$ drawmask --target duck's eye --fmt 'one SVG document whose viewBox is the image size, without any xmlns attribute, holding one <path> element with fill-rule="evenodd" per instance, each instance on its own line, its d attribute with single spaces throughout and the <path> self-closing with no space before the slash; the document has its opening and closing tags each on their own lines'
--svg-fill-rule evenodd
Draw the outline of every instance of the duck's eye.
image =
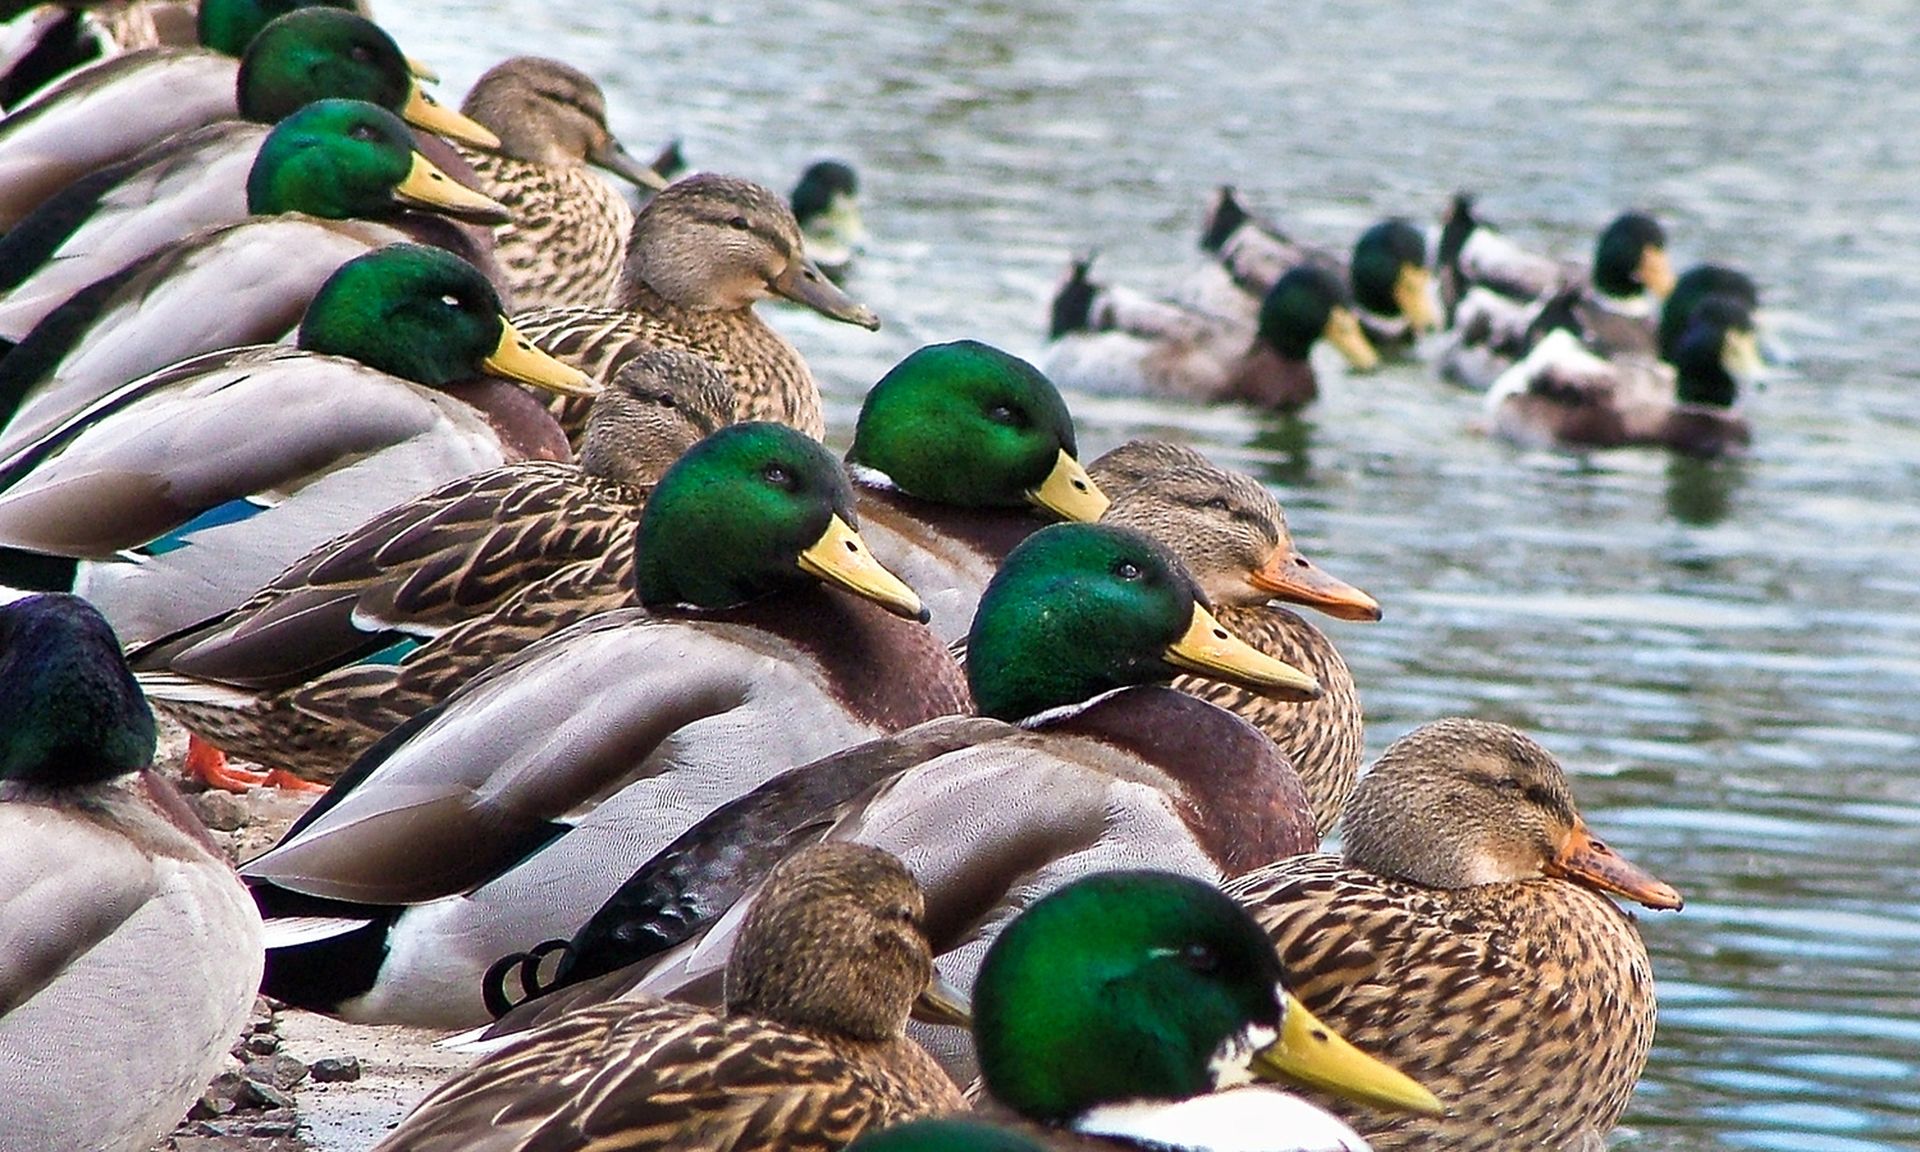
<svg viewBox="0 0 1920 1152">
<path fill-rule="evenodd" d="M 356 63 L 366 64 L 373 61 L 373 50 L 365 44 L 355 44 L 350 49 L 348 54 Z"/>
<path fill-rule="evenodd" d="M 465 307 L 465 303 L 462 298 L 457 295 L 449 292 L 441 297 L 441 301 L 445 306 L 455 309 L 461 309 Z"/>
<path fill-rule="evenodd" d="M 380 140 L 381 134 L 371 125 L 363 123 L 355 125 L 347 134 L 353 139 L 365 142 L 374 142 Z"/>
<path fill-rule="evenodd" d="M 1132 581 L 1140 579 L 1143 573 L 1141 567 L 1133 561 L 1123 559 L 1116 562 L 1112 569 L 1113 574 L 1121 580 Z"/>
<path fill-rule="evenodd" d="M 1226 511 L 1230 509 L 1229 501 L 1225 497 L 1219 496 L 1215 496 L 1204 501 L 1203 507 L 1211 510 L 1222 511 Z"/>
<path fill-rule="evenodd" d="M 768 483 L 781 488 L 791 490 L 794 486 L 793 476 L 789 469 L 778 463 L 769 463 L 763 470 L 763 476 Z"/>
<path fill-rule="evenodd" d="M 742 231 L 750 230 L 751 224 L 749 220 L 743 215 L 736 215 L 727 222 L 731 228 Z"/>
<path fill-rule="evenodd" d="M 1179 957 L 1181 964 L 1192 971 L 1204 974 L 1211 974 L 1219 970 L 1220 964 L 1218 954 L 1209 946 L 1203 943 L 1189 943 L 1180 950 Z"/>
<path fill-rule="evenodd" d="M 651 398 L 662 407 L 672 409 L 675 405 L 675 399 L 671 393 L 661 392 Z"/>
<path fill-rule="evenodd" d="M 1017 427 L 1021 425 L 1020 413 L 1010 405 L 1004 404 L 997 404 L 987 410 L 986 415 L 990 421 L 1010 427 Z"/>
</svg>

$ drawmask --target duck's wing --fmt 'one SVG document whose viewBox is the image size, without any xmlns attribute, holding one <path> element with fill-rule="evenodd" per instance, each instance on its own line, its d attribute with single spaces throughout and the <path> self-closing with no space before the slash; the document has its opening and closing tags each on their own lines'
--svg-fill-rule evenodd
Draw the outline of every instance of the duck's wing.
<svg viewBox="0 0 1920 1152">
<path fill-rule="evenodd" d="M 1456 267 L 1467 284 L 1483 286 L 1508 297 L 1523 300 L 1535 299 L 1565 284 L 1570 278 L 1568 270 L 1557 260 L 1527 250 L 1502 233 L 1486 226 L 1479 226 L 1469 234 L 1456 259 Z"/>
<path fill-rule="evenodd" d="M 47 201 L 0 242 L 0 284 L 9 289 L 0 303 L 0 337 L 19 342 L 34 325 L 75 293 L 145 255 L 200 230 L 247 218 L 246 180 L 266 126 L 243 121 L 224 121 L 157 143 L 131 159 L 81 178 Z"/>
<path fill-rule="evenodd" d="M 429 640 L 459 621 L 485 614 L 525 586 L 566 565 L 605 554 L 632 527 L 637 493 L 620 485 L 594 480 L 569 463 L 525 461 L 458 478 L 416 499 L 394 507 L 306 555 L 212 629 L 198 633 L 164 663 L 172 670 L 195 678 L 266 691 L 292 687 L 406 637 Z"/>
<path fill-rule="evenodd" d="M 0 438 L 0 455 L 15 452 L 128 381 L 212 351 L 279 341 L 295 329 L 316 291 L 341 263 L 405 236 L 378 223 L 287 216 L 259 219 L 209 231 L 154 252 L 80 291 L 43 319 L 0 364 L 0 412 L 9 416 Z"/>
</svg>

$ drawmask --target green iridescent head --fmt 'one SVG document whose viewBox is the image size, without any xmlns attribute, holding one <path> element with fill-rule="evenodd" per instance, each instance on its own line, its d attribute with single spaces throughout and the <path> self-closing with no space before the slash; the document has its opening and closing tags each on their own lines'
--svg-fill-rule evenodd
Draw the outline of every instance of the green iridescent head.
<svg viewBox="0 0 1920 1152">
<path fill-rule="evenodd" d="M 63 593 L 28 597 L 0 607 L 0 780 L 47 787 L 75 786 L 101 782 L 150 766 L 157 745 L 157 728 L 146 700 L 121 656 L 119 644 L 110 626 L 87 601 Z"/>
</svg>

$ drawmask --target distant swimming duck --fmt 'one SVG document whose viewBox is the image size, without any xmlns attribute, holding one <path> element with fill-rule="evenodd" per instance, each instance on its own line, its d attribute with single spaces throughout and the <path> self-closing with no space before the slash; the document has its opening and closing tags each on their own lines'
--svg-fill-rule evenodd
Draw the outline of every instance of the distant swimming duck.
<svg viewBox="0 0 1920 1152">
<path fill-rule="evenodd" d="M 130 157 L 166 137 L 237 117 L 269 124 L 314 97 L 287 106 L 278 100 L 289 92 L 321 82 L 328 88 L 317 95 L 367 99 L 394 109 L 420 128 L 494 147 L 498 140 L 470 121 L 435 104 L 413 84 L 397 105 L 357 86 L 342 88 L 342 77 L 367 72 L 368 54 L 392 46 L 389 38 L 363 18 L 331 7 L 300 8 L 266 24 L 264 12 L 236 39 L 217 50 L 150 49 L 114 57 L 72 74 L 0 122 L 0 230 L 11 230 L 40 203 L 82 176 Z M 275 73 L 270 79 L 250 80 L 248 73 L 264 69 Z M 211 0 L 212 8 L 239 3 L 253 9 L 245 0 Z M 203 36 L 209 14 L 203 6 Z"/>
<path fill-rule="evenodd" d="M 800 353 L 754 313 L 754 303 L 778 294 L 836 319 L 877 330 L 879 318 L 836 288 L 806 255 L 799 227 L 786 203 L 765 187 L 730 177 L 700 174 L 675 182 L 648 202 L 635 219 L 616 308 L 547 308 L 515 316 L 525 332 L 598 380 L 607 378 L 629 356 L 654 345 L 682 348 L 711 360 L 735 382 L 739 398 L 737 419 L 783 422 L 817 438 L 825 433 L 818 386 Z M 564 405 L 561 422 L 572 434 L 584 417 L 584 405 Z"/>
<path fill-rule="evenodd" d="M 1344 287 L 1333 274 L 1318 266 L 1302 265 L 1283 274 L 1261 302 L 1257 327 L 1251 338 L 1234 322 L 1120 289 L 1102 287 L 1087 279 L 1088 262 L 1078 261 L 1054 299 L 1050 346 L 1042 367 L 1061 386 L 1103 393 L 1142 393 L 1205 401 L 1235 400 L 1281 411 L 1293 411 L 1318 397 L 1318 383 L 1307 356 L 1315 343 L 1326 338 L 1358 369 L 1371 369 L 1379 359 L 1359 327 Z"/>
<path fill-rule="evenodd" d="M 1272 938 L 1292 991 L 1327 1024 L 1431 1088 L 1448 1107 L 1444 1118 L 1416 1118 L 1328 1102 L 1383 1151 L 1442 1146 L 1466 1151 L 1596 1147 L 1617 1121 L 1646 1062 L 1654 1034 L 1655 988 L 1649 958 L 1632 920 L 1605 893 L 1661 909 L 1679 909 L 1680 895 L 1594 838 L 1576 809 L 1561 766 L 1539 744 L 1505 725 L 1453 718 L 1425 725 L 1392 744 L 1362 781 L 1344 819 L 1345 857 L 1311 856 L 1282 861 L 1227 883 L 1228 892 L 1250 909 Z"/>
<path fill-rule="evenodd" d="M 0 860 L 0 938 L 9 941 L 0 975 L 0 1127 L 9 1148 L 81 1148 L 103 1152 L 145 1152 L 174 1127 L 222 1064 L 248 1018 L 261 972 L 260 918 L 232 870 L 173 788 L 150 769 L 157 741 L 153 717 L 119 655 L 119 644 L 104 619 L 81 599 L 59 594 L 31 597 L 0 607 Z"/>
<path fill-rule="evenodd" d="M 501 316 L 491 288 L 473 267 L 439 249 L 397 244 L 348 261 L 329 278 L 302 319 L 297 347 L 257 346 L 206 354 L 128 383 L 0 462 L 0 544 L 46 555 L 86 560 L 74 587 L 99 604 L 127 643 L 143 642 L 232 608 L 306 551 L 395 502 L 478 468 L 538 455 L 565 458 L 565 442 L 544 410 L 510 379 L 559 390 L 592 391 L 592 383 L 527 343 Z M 127 563 L 124 552 L 145 548 L 146 561 Z"/>
<path fill-rule="evenodd" d="M 808 256 L 831 278 L 838 282 L 848 274 L 867 237 L 859 206 L 859 180 L 853 168 L 840 160 L 821 160 L 808 166 L 789 195 L 790 205 L 801 227 Z"/>
<path fill-rule="evenodd" d="M 522 56 L 497 63 L 477 80 L 462 105 L 462 113 L 493 131 L 502 140 L 498 150 L 462 149 L 485 190 L 509 209 L 514 223 L 496 233 L 496 251 L 509 283 L 508 296 L 515 311 L 568 305 L 613 306 L 634 213 L 623 194 L 586 168 L 590 163 L 654 192 L 666 186 L 664 177 L 629 153 L 607 126 L 605 96 L 593 78 L 557 60 Z"/>
<path fill-rule="evenodd" d="M 896 858 L 858 845 L 829 844 L 797 854 L 777 868 L 755 902 L 728 972 L 724 1012 L 663 1001 L 615 1003 L 573 1012 L 436 1088 L 379 1146 L 375 1152 L 578 1152 L 607 1147 L 705 1152 L 772 1152 L 839 1148 L 863 1131 L 921 1116 L 966 1110 L 960 1090 L 903 1031 L 910 1010 L 936 990 L 920 889 Z"/>
</svg>

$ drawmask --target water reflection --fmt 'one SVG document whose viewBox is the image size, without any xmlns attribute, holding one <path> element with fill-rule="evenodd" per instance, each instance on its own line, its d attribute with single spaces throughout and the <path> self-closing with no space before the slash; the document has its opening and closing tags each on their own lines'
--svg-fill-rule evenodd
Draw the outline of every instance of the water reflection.
<svg viewBox="0 0 1920 1152">
<path fill-rule="evenodd" d="M 1676 454 L 1669 460 L 1666 471 L 1666 505 L 1670 516 L 1683 524 L 1699 527 L 1712 527 L 1728 517 L 1732 499 L 1744 483 L 1745 463 L 1741 460 L 1703 460 Z"/>
</svg>

